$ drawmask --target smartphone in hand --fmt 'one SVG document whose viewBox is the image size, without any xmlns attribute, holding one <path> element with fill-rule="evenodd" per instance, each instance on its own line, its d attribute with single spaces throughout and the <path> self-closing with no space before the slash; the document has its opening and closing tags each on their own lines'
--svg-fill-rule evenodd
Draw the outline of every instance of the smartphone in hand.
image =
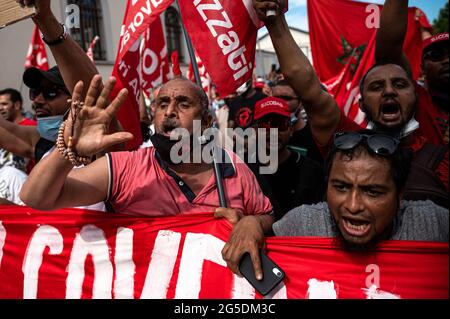
<svg viewBox="0 0 450 319">
<path fill-rule="evenodd" d="M 261 295 L 265 296 L 271 291 L 284 279 L 285 275 L 284 271 L 277 265 L 262 251 L 260 251 L 261 264 L 263 272 L 263 278 L 261 281 L 257 280 L 255 274 L 251 257 L 249 253 L 245 253 L 242 257 L 239 264 L 239 269 L 241 273 L 247 280 Z"/>
</svg>

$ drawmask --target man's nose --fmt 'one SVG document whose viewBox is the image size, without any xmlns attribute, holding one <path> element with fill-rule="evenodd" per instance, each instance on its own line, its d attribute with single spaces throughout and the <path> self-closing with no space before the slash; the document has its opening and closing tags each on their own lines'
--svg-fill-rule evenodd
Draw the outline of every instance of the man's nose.
<svg viewBox="0 0 450 319">
<path fill-rule="evenodd" d="M 362 199 L 358 190 L 352 190 L 348 195 L 345 200 L 344 206 L 347 211 L 352 214 L 357 214 L 363 211 L 364 207 Z"/>
<path fill-rule="evenodd" d="M 395 88 L 392 84 L 393 83 L 387 83 L 384 89 L 383 94 L 385 96 L 396 96 L 397 94 L 397 92 Z"/>
<path fill-rule="evenodd" d="M 176 117 L 177 114 L 176 113 L 177 110 L 176 103 L 170 103 L 167 107 L 165 111 L 165 117 L 170 117 L 168 118 Z"/>
</svg>

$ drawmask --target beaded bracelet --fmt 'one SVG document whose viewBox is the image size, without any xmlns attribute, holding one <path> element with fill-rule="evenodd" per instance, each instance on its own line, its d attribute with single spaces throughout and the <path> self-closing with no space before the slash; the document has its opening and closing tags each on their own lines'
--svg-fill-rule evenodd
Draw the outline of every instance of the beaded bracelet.
<svg viewBox="0 0 450 319">
<path fill-rule="evenodd" d="M 67 121 L 64 121 L 61 125 L 59 129 L 58 136 L 56 144 L 56 146 L 60 154 L 66 159 L 70 161 L 72 165 L 76 166 L 87 165 L 92 161 L 89 157 L 85 157 L 77 155 L 72 149 L 73 143 L 73 137 L 71 136 L 70 135 L 67 147 L 67 149 L 65 143 L 64 136 L 65 126 Z"/>
</svg>

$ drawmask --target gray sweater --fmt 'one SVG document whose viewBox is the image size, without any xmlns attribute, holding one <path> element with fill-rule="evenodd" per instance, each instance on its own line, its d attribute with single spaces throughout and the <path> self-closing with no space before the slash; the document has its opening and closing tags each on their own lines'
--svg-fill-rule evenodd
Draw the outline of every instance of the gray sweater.
<svg viewBox="0 0 450 319">
<path fill-rule="evenodd" d="M 426 241 L 449 242 L 449 210 L 436 205 L 432 202 L 428 200 L 426 201 L 402 201 L 393 225 L 393 230 L 390 239 L 395 240 L 405 240 Z M 330 212 L 326 202 L 323 202 L 315 205 L 304 205 L 293 209 L 289 212 L 280 220 L 273 224 L 273 229 L 276 236 L 306 236 L 329 237 L 337 237 L 339 233 L 337 226 Z"/>
</svg>

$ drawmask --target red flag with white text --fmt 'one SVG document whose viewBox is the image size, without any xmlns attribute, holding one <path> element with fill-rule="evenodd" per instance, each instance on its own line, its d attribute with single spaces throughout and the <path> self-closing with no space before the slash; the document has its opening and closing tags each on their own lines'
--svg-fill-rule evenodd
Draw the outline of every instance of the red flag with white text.
<svg viewBox="0 0 450 319">
<path fill-rule="evenodd" d="M 258 299 L 262 298 L 246 280 L 233 274 L 228 268 L 222 257 L 221 251 L 229 237 L 232 227 L 227 221 L 214 219 L 213 213 L 202 213 L 170 217 L 136 217 L 120 214 L 113 214 L 75 209 L 64 209 L 50 212 L 36 211 L 27 207 L 3 206 L 0 210 L 0 298 L 19 298 L 84 299 L 88 298 L 117 299 L 132 298 L 205 299 Z M 301 237 L 269 237 L 266 242 L 267 255 L 287 274 L 284 281 L 265 298 L 270 299 L 337 298 L 341 299 L 358 298 L 449 299 L 449 274 L 448 243 L 400 241 L 386 241 L 378 244 L 376 249 L 368 251 L 347 251 L 338 240 L 333 238 Z"/>
<path fill-rule="evenodd" d="M 117 60 L 121 60 L 126 53 L 140 37 L 149 27 L 154 20 L 171 5 L 174 0 L 128 0 L 126 12 L 123 22 L 121 33 L 121 38 L 119 45 Z"/>
<path fill-rule="evenodd" d="M 145 33 L 142 40 L 141 49 L 141 87 L 147 96 L 151 96 L 151 90 L 168 81 L 172 76 L 169 63 L 168 53 L 160 17 L 158 17 L 150 26 Z"/>
<path fill-rule="evenodd" d="M 237 91 L 235 90 L 252 77 L 253 72 L 257 32 L 260 24 L 251 8 L 251 1 L 246 0 L 226 1 L 195 0 L 195 1 L 179 1 L 181 13 L 184 21 L 190 21 L 185 26 L 197 53 L 206 67 L 221 96 L 226 96 Z"/>
<path fill-rule="evenodd" d="M 42 70 L 47 71 L 49 68 L 49 66 L 45 46 L 43 41 L 39 30 L 37 26 L 35 26 L 32 37 L 28 52 L 26 57 L 25 68 L 35 67 Z"/>
</svg>

